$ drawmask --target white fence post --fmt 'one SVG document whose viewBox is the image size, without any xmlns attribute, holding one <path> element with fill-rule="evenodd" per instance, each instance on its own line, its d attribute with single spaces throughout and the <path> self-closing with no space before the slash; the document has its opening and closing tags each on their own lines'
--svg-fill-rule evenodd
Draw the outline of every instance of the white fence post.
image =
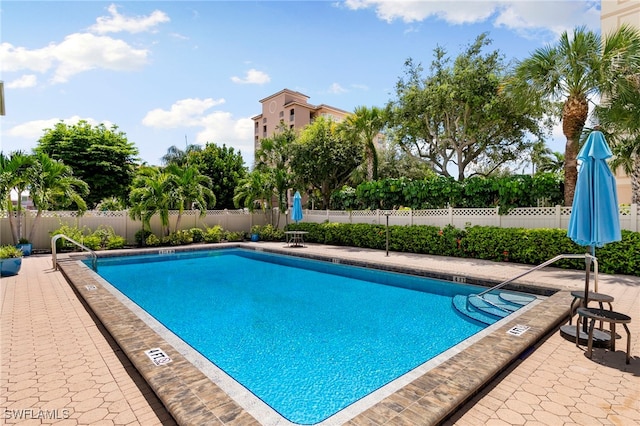
<svg viewBox="0 0 640 426">
<path fill-rule="evenodd" d="M 496 206 L 495 209 L 495 213 L 494 213 L 496 217 L 496 225 L 497 227 L 501 227 L 501 220 L 502 220 L 501 216 L 499 212 L 499 206 Z"/>
<path fill-rule="evenodd" d="M 556 205 L 555 208 L 555 223 L 557 228 L 560 228 L 561 226 L 561 213 L 562 209 L 560 205 Z"/>
<path fill-rule="evenodd" d="M 631 204 L 630 207 L 630 230 L 636 232 L 640 229 L 640 226 L 638 222 L 640 218 L 638 215 L 638 204 Z"/>
<path fill-rule="evenodd" d="M 448 211 L 448 221 L 449 225 L 453 226 L 453 207 L 450 205 L 449 204 Z"/>
</svg>

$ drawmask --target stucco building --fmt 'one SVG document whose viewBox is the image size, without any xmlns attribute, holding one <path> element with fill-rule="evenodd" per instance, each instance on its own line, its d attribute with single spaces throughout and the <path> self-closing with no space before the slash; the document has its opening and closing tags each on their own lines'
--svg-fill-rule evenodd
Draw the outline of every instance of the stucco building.
<svg viewBox="0 0 640 426">
<path fill-rule="evenodd" d="M 272 137 L 278 130 L 282 126 L 292 129 L 301 129 L 312 122 L 315 118 L 323 116 L 340 122 L 351 113 L 325 104 L 315 105 L 308 103 L 309 97 L 299 92 L 290 90 L 286 88 L 278 92 L 260 100 L 262 107 L 262 113 L 252 118 L 254 122 L 254 147 L 256 151 L 260 148 L 260 142 L 262 139 Z"/>
</svg>

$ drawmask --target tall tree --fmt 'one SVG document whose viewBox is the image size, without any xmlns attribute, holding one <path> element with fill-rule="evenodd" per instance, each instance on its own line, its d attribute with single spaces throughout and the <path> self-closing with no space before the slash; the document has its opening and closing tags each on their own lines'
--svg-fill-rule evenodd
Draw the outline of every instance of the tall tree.
<svg viewBox="0 0 640 426">
<path fill-rule="evenodd" d="M 583 27 L 577 27 L 570 33 L 565 31 L 556 43 L 536 50 L 532 55 L 518 64 L 516 72 L 518 80 L 527 84 L 527 89 L 554 102 L 562 102 L 561 118 L 563 131 L 566 138 L 564 172 L 565 186 L 564 203 L 568 206 L 572 204 L 577 178 L 577 160 L 580 138 L 588 116 L 590 98 L 598 95 L 606 97 L 615 89 L 609 83 L 618 80 L 620 75 L 629 75 L 640 66 L 637 54 L 639 39 L 638 31 L 627 26 L 623 26 L 614 32 L 604 37 Z"/>
<path fill-rule="evenodd" d="M 255 153 L 256 160 L 255 165 L 255 169 L 272 176 L 268 180 L 274 184 L 273 191 L 277 199 L 278 208 L 280 213 L 284 213 L 288 207 L 287 198 L 287 191 L 293 186 L 293 176 L 290 170 L 290 161 L 291 147 L 296 139 L 296 134 L 295 130 L 283 126 L 270 138 L 265 138 L 261 140 L 260 148 Z"/>
<path fill-rule="evenodd" d="M 197 167 L 200 173 L 210 178 L 212 183 L 210 188 L 216 196 L 216 208 L 223 209 L 234 209 L 233 197 L 235 188 L 239 182 L 247 173 L 247 169 L 244 165 L 244 161 L 240 152 L 236 152 L 233 147 L 227 147 L 224 144 L 220 147 L 213 143 L 207 143 L 202 150 L 189 152 L 188 157 L 189 164 Z"/>
<path fill-rule="evenodd" d="M 357 106 L 354 111 L 353 114 L 349 115 L 341 125 L 341 127 L 346 133 L 346 137 L 358 138 L 364 146 L 367 171 L 367 180 L 378 180 L 378 150 L 376 146 L 376 140 L 386 123 L 383 110 L 377 107 Z"/>
<path fill-rule="evenodd" d="M 199 145 L 189 144 L 184 151 L 174 145 L 170 146 L 167 150 L 167 152 L 161 159 L 162 163 L 165 165 L 175 164 L 179 166 L 185 166 L 188 162 L 189 154 L 192 152 L 197 152 L 202 150 L 202 147 Z"/>
<path fill-rule="evenodd" d="M 405 62 L 406 76 L 398 81 L 396 88 L 396 99 L 390 102 L 387 107 L 396 141 L 409 153 L 426 161 L 435 172 L 449 178 L 451 169 L 457 169 L 454 173 L 458 181 L 467 178 L 471 169 L 484 170 L 489 173 L 500 168 L 505 164 L 519 159 L 522 151 L 530 146 L 529 133 L 541 139 L 540 119 L 544 113 L 537 100 L 518 97 L 505 87 L 510 76 L 498 50 L 484 53 L 484 48 L 491 43 L 486 34 L 482 34 L 452 61 L 445 50 L 441 47 L 435 48 L 429 76 L 422 77 L 423 68 L 409 59 Z"/>
<path fill-rule="evenodd" d="M 305 186 L 309 185 L 319 192 L 322 198 L 322 208 L 329 208 L 331 193 L 344 185 L 355 168 L 361 163 L 364 151 L 362 141 L 344 138 L 339 131 L 335 122 L 322 117 L 317 119 L 303 130 L 297 140 L 292 146 L 291 168 L 299 181 Z"/>
<path fill-rule="evenodd" d="M 121 199 L 127 199 L 135 171 L 134 167 L 137 160 L 138 151 L 134 144 L 128 141 L 125 133 L 119 131 L 117 126 L 107 127 L 103 124 L 93 126 L 85 121 L 81 121 L 74 125 L 69 125 L 62 122 L 57 123 L 53 129 L 46 129 L 44 134 L 39 140 L 35 151 L 47 154 L 53 159 L 62 161 L 66 165 L 71 167 L 75 176 L 88 184 L 90 191 L 86 198 L 86 202 L 89 208 L 93 208 L 103 199 L 114 197 Z"/>
</svg>

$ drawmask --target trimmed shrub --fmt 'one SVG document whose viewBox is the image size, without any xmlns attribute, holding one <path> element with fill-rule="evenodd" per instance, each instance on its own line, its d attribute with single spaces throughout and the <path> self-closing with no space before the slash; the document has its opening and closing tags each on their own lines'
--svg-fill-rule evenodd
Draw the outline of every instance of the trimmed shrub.
<svg viewBox="0 0 640 426">
<path fill-rule="evenodd" d="M 222 240 L 223 234 L 223 230 L 221 226 L 217 225 L 215 226 L 210 228 L 206 228 L 203 238 L 206 243 L 218 243 Z"/>
<path fill-rule="evenodd" d="M 389 248 L 393 251 L 459 257 L 467 257 L 502 262 L 511 262 L 534 265 L 538 265 L 560 254 L 582 254 L 591 250 L 573 242 L 562 229 L 534 229 L 476 226 L 460 229 L 450 226 L 443 228 L 422 225 L 408 226 L 394 226 L 389 226 Z M 380 249 L 384 249 L 386 242 L 386 227 L 382 225 L 329 223 L 301 223 L 288 225 L 285 230 L 297 230 L 309 232 L 305 237 L 306 242 Z M 622 231 L 622 241 L 608 244 L 601 248 L 596 249 L 600 272 L 612 274 L 622 274 L 640 276 L 640 232 Z M 584 269 L 585 264 L 583 259 L 564 259 L 551 266 L 574 269 Z"/>
</svg>

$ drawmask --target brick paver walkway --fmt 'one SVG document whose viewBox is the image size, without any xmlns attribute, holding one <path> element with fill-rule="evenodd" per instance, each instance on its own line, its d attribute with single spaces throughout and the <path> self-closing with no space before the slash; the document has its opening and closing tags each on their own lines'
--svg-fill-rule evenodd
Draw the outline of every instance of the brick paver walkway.
<svg viewBox="0 0 640 426">
<path fill-rule="evenodd" d="M 0 423 L 27 425 L 43 424 L 70 425 L 174 425 L 173 419 L 110 337 L 86 310 L 62 275 L 52 270 L 50 256 L 32 256 L 23 259 L 22 269 L 17 276 L 2 278 L 0 283 L 1 301 L 1 328 Z"/>
<path fill-rule="evenodd" d="M 51 256 L 31 256 L 23 260 L 23 266 L 19 276 L 3 278 L 0 283 L 1 307 L 0 346 L 1 365 L 0 384 L 0 424 L 113 425 L 171 425 L 175 422 L 119 348 L 87 310 L 59 272 L 51 270 Z M 586 357 L 584 349 L 554 333 L 532 353 L 514 365 L 449 420 L 448 425 L 640 425 L 640 278 L 604 276 L 600 284 L 600 291 L 615 296 L 614 309 L 632 316 L 632 358 L 629 366 L 624 363 L 625 333 L 620 326 L 616 352 L 595 348 L 592 360 Z M 461 260 L 452 265 L 452 259 L 440 260 L 430 258 L 435 266 L 477 273 L 479 264 Z M 390 258 L 399 264 L 412 260 L 405 255 Z M 501 274 L 509 274 L 509 265 L 497 264 Z M 582 284 L 573 280 L 576 290 Z"/>
</svg>

